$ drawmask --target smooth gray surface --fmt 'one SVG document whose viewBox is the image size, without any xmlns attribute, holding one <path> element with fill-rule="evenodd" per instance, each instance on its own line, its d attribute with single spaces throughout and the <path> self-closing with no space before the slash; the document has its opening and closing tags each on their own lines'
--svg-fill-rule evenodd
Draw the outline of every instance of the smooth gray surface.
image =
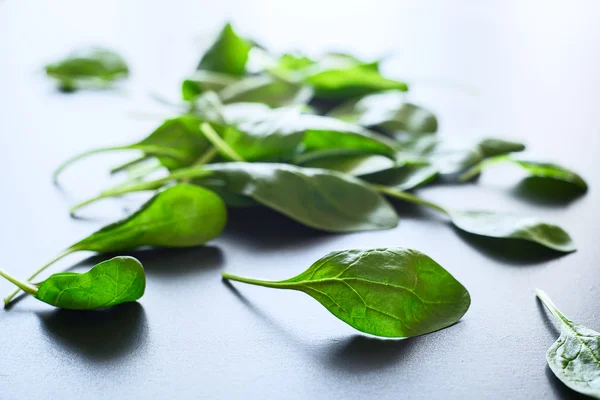
<svg viewBox="0 0 600 400">
<path fill-rule="evenodd" d="M 555 379 L 545 364 L 545 351 L 559 335 L 534 296 L 534 287 L 544 288 L 566 315 L 591 328 L 600 329 L 599 219 L 600 81 L 600 2 L 550 2 L 414 1 L 363 2 L 310 0 L 296 3 L 263 1 L 188 2 L 112 1 L 5 1 L 0 3 L 0 168 L 2 175 L 0 242 L 2 247 L 2 267 L 21 277 L 76 240 L 121 214 L 123 201 L 108 201 L 86 211 L 94 220 L 70 220 L 67 211 L 69 205 L 117 182 L 107 180 L 106 169 L 129 155 L 103 155 L 77 165 L 63 175 L 64 194 L 51 185 L 50 172 L 62 160 L 88 148 L 131 142 L 146 135 L 169 110 L 150 101 L 147 94 L 155 89 L 176 97 L 177 82 L 194 67 L 202 44 L 230 16 L 242 32 L 279 51 L 292 48 L 350 50 L 364 56 L 395 55 L 385 67 L 391 75 L 415 81 L 411 99 L 433 108 L 440 116 L 441 136 L 471 138 L 494 134 L 525 140 L 538 158 L 554 160 L 581 172 L 591 185 L 587 195 L 569 202 L 530 198 L 518 172 L 509 167 L 487 172 L 477 185 L 443 186 L 418 191 L 425 197 L 456 207 L 519 211 L 555 221 L 571 231 L 581 250 L 563 258 L 528 247 L 524 256 L 514 257 L 505 245 L 499 247 L 455 232 L 440 215 L 400 205 L 401 223 L 395 230 L 334 236 L 311 231 L 270 212 L 235 213 L 225 235 L 204 248 L 136 253 L 148 271 L 148 289 L 140 303 L 93 314 L 57 311 L 28 297 L 0 316 L 0 398 L 241 398 L 518 399 L 570 397 L 574 395 Z M 357 334 L 305 294 L 238 285 L 229 286 L 220 281 L 221 270 L 262 278 L 285 278 L 300 272 L 327 252 L 349 247 L 409 246 L 425 252 L 454 274 L 471 291 L 472 307 L 458 325 L 420 338 L 401 341 L 375 340 Z M 118 49 L 128 59 L 135 74 L 121 92 L 59 94 L 40 72 L 41 66 L 73 48 L 88 44 L 104 44 Z M 53 267 L 54 272 L 69 268 L 88 255 L 76 255 Z M 2 281 L 1 294 L 12 289 Z M 96 258 L 79 265 L 82 270 Z"/>
</svg>

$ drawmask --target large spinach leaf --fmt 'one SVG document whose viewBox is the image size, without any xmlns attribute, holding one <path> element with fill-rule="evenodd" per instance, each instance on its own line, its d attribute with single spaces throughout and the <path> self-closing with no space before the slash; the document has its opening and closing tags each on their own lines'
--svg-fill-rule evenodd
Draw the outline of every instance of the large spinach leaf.
<svg viewBox="0 0 600 400">
<path fill-rule="evenodd" d="M 457 322 L 469 308 L 470 298 L 468 291 L 448 272 L 433 260 L 424 254 L 414 250 L 397 248 L 367 250 L 349 250 L 330 253 L 316 262 L 304 272 L 293 278 L 275 282 L 251 279 L 223 273 L 223 278 L 271 288 L 296 290 L 304 292 L 318 301 L 334 315 L 359 331 L 382 337 L 411 337 L 425 334 L 445 328 Z"/>
</svg>

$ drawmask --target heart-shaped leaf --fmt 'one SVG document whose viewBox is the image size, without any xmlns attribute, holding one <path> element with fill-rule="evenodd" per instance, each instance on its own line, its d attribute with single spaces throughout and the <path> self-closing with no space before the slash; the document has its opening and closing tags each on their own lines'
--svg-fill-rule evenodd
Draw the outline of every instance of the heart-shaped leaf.
<svg viewBox="0 0 600 400">
<path fill-rule="evenodd" d="M 65 309 L 88 310 L 111 307 L 123 303 L 136 301 L 144 295 L 146 282 L 144 270 L 141 263 L 136 258 L 119 256 L 97 264 L 89 271 L 83 274 L 72 272 L 67 272 L 55 274 L 39 284 L 39 288 L 35 297 L 48 304 Z"/>
</svg>

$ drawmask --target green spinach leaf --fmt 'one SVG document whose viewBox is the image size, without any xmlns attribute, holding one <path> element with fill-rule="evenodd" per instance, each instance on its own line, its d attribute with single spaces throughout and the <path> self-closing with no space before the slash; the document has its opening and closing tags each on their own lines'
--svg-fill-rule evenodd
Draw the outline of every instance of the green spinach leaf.
<svg viewBox="0 0 600 400">
<path fill-rule="evenodd" d="M 223 28 L 215 41 L 203 56 L 197 68 L 199 70 L 206 70 L 238 76 L 244 75 L 249 52 L 252 47 L 251 42 L 241 37 L 234 31 L 232 26 L 228 23 Z"/>
<path fill-rule="evenodd" d="M 55 171 L 53 175 L 55 182 L 63 170 L 75 162 L 96 153 L 125 150 L 138 150 L 144 152 L 145 156 L 153 156 L 158 158 L 161 164 L 171 170 L 191 165 L 211 148 L 211 144 L 206 139 L 200 130 L 201 119 L 191 115 L 183 115 L 176 118 L 167 120 L 146 138 L 139 142 L 129 145 L 96 149 L 82 153 L 62 163 Z"/>
<path fill-rule="evenodd" d="M 451 210 L 416 196 L 388 186 L 373 183 L 369 185 L 381 193 L 416 204 L 423 205 L 444 213 L 450 217 L 453 224 L 458 228 L 469 233 L 492 238 L 507 239 L 516 239 L 530 241 L 560 252 L 572 252 L 576 250 L 575 244 L 568 233 L 558 226 L 541 221 L 535 218 L 519 216 L 514 214 L 485 211 L 471 211 Z"/>
<path fill-rule="evenodd" d="M 524 144 L 517 142 L 496 138 L 487 138 L 482 140 L 477 144 L 482 153 L 484 158 L 494 157 L 500 155 L 524 151 L 526 147 Z"/>
<path fill-rule="evenodd" d="M 305 83 L 312 87 L 317 97 L 333 99 L 345 99 L 351 97 L 356 97 L 378 92 L 390 90 L 408 91 L 408 87 L 407 83 L 384 78 L 376 69 L 362 65 L 352 67 L 343 69 L 331 69 L 316 73 L 305 78 Z"/>
<path fill-rule="evenodd" d="M 358 99 L 346 102 L 330 111 L 328 116 L 352 123 L 390 133 L 401 131 L 420 133 L 436 132 L 438 125 L 437 119 L 431 111 L 414 104 L 406 102 L 405 95 L 401 92 L 393 91 L 368 95 Z"/>
<path fill-rule="evenodd" d="M 254 103 L 240 103 L 223 107 L 223 115 L 228 124 L 238 131 L 225 129 L 223 137 L 227 144 L 246 161 L 258 161 L 270 159 L 285 160 L 298 151 L 301 144 L 303 153 L 325 150 L 338 149 L 345 149 L 359 151 L 363 154 L 382 154 L 392 157 L 394 153 L 393 142 L 382 135 L 378 135 L 356 125 L 349 124 L 332 118 L 301 113 L 296 107 L 286 107 L 275 109 L 270 109 Z"/>
<path fill-rule="evenodd" d="M 193 185 L 179 184 L 156 194 L 137 211 L 124 220 L 108 225 L 66 249 L 57 257 L 37 270 L 28 280 L 31 280 L 55 262 L 69 254 L 79 251 L 91 251 L 104 253 L 128 250 L 146 246 L 165 247 L 189 247 L 202 245 L 218 236 L 225 226 L 227 215 L 225 204 L 219 196 L 207 189 Z M 15 291 L 5 299 L 5 304 L 9 303 L 16 293 Z"/>
<path fill-rule="evenodd" d="M 548 350 L 546 354 L 548 365 L 557 378 L 570 388 L 575 391 L 600 400 L 600 333 L 574 322 L 563 315 L 543 290 L 536 289 L 537 296 L 553 315 L 561 328 L 561 333 L 559 338 Z"/>
<path fill-rule="evenodd" d="M 249 197 L 258 203 L 273 209 L 305 225 L 318 229 L 331 232 L 341 232 L 389 229 L 397 226 L 398 218 L 394 210 L 384 198 L 358 180 L 350 176 L 327 170 L 295 167 L 287 164 L 267 163 L 223 163 L 206 165 L 206 169 L 212 172 L 211 179 L 219 179 L 224 183 L 229 192 Z"/>
<path fill-rule="evenodd" d="M 448 272 L 433 260 L 424 254 L 414 250 L 398 248 L 338 251 L 331 253 L 316 262 L 304 272 L 294 278 L 272 282 L 239 277 L 224 272 L 222 276 L 226 279 L 272 288 L 297 290 L 304 292 L 318 301 L 334 315 L 357 330 L 370 334 L 383 337 L 412 337 L 440 330 L 456 323 L 466 312 L 470 305 L 469 291 Z"/>
<path fill-rule="evenodd" d="M 119 256 L 95 265 L 91 270 L 83 274 L 71 272 L 58 273 L 51 276 L 39 284 L 35 285 L 21 281 L 0 270 L 0 275 L 16 285 L 27 293 L 48 304 L 65 309 L 88 310 L 111 307 L 123 303 L 136 301 L 144 295 L 146 281 L 143 266 L 138 260 L 132 257 Z"/>
<path fill-rule="evenodd" d="M 324 71 L 346 69 L 355 67 L 359 67 L 372 70 L 377 72 L 379 69 L 379 61 L 367 62 L 359 59 L 349 54 L 344 53 L 328 52 L 314 60 L 306 56 L 299 53 L 287 53 L 282 55 L 272 67 L 268 69 L 271 74 L 293 80 L 301 81 L 310 76 Z"/>
<path fill-rule="evenodd" d="M 556 225 L 543 222 L 535 218 L 511 214 L 486 211 L 450 211 L 449 214 L 454 225 L 460 229 L 466 232 L 478 235 L 496 238 L 515 239 L 519 239 L 534 242 L 557 251 L 564 252 L 572 252 L 576 250 L 575 244 L 572 240 L 568 233 Z"/>
<path fill-rule="evenodd" d="M 530 176 L 563 182 L 573 185 L 582 191 L 587 191 L 588 186 L 584 179 L 576 173 L 566 168 L 556 164 L 550 163 L 540 162 L 514 158 L 506 155 L 499 156 L 487 159 L 476 165 L 463 174 L 459 179 L 462 181 L 467 181 L 478 175 L 481 171 L 489 166 L 504 162 L 511 163 L 520 167 L 527 172 Z"/>
<path fill-rule="evenodd" d="M 169 188 L 157 194 L 147 202 L 136 212 L 125 219 L 107 226 L 73 245 L 68 249 L 102 252 L 112 252 L 137 248 L 143 246 L 172 247 L 188 247 L 201 245 L 218 236 L 224 227 L 226 220 L 226 209 L 223 202 L 217 195 L 210 191 L 194 185 L 181 184 Z"/>
<path fill-rule="evenodd" d="M 90 48 L 76 51 L 64 59 L 50 64 L 45 67 L 46 74 L 59 82 L 59 88 L 64 91 L 71 91 L 82 89 L 104 88 L 109 86 L 116 81 L 127 77 L 129 73 L 129 69 L 123 58 L 118 54 L 111 50 L 100 48 Z"/>
<path fill-rule="evenodd" d="M 275 210 L 307 226 L 330 232 L 343 232 L 388 229 L 395 227 L 398 222 L 398 217 L 391 205 L 378 193 L 361 181 L 351 176 L 328 170 L 296 167 L 288 164 L 270 163 L 238 163 L 216 163 L 179 170 L 164 178 L 106 192 L 97 197 L 84 202 L 74 207 L 72 212 L 84 206 L 103 198 L 126 194 L 130 192 L 156 189 L 170 182 L 178 180 L 192 180 L 197 184 L 207 187 L 236 200 L 245 197 L 257 203 Z"/>
</svg>

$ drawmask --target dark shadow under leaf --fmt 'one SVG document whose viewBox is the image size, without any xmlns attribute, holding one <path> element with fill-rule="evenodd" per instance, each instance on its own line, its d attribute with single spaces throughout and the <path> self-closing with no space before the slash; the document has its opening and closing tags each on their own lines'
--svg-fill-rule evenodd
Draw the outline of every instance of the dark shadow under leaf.
<svg viewBox="0 0 600 400">
<path fill-rule="evenodd" d="M 368 373 L 397 363 L 407 356 L 420 339 L 419 337 L 400 340 L 390 339 L 383 339 L 372 337 L 358 335 L 354 335 L 346 340 L 340 342 L 326 350 L 324 356 L 328 365 L 336 369 L 339 369 L 352 374 L 363 373 Z"/>
<path fill-rule="evenodd" d="M 230 208 L 228 211 L 228 223 L 222 235 L 223 238 L 241 242 L 247 242 L 258 249 L 268 249 L 279 248 L 288 244 L 298 244 L 298 242 L 305 244 L 322 240 L 328 238 L 333 238 L 335 234 L 308 227 L 284 215 L 265 207 L 249 207 L 245 208 Z"/>
<path fill-rule="evenodd" d="M 293 335 L 289 331 L 284 328 L 277 322 L 263 312 L 243 295 L 239 291 L 229 280 L 223 279 L 222 281 L 226 288 L 253 314 L 272 328 L 277 331 L 277 334 L 292 342 L 295 347 L 300 348 L 306 348 L 308 345 Z"/>
<path fill-rule="evenodd" d="M 522 180 L 511 192 L 512 196 L 520 200 L 536 205 L 542 205 L 556 207 L 560 207 L 568 204 L 580 197 L 585 193 L 581 188 L 569 183 L 541 177 L 529 177 Z"/>
<path fill-rule="evenodd" d="M 542 302 L 536 299 L 536 301 L 537 307 L 545 326 L 549 328 L 556 337 L 557 339 L 560 334 L 560 332 L 557 328 L 554 322 L 549 316 L 550 315 L 547 311 Z"/>
<path fill-rule="evenodd" d="M 143 307 L 138 303 L 126 303 L 109 309 L 93 311 L 77 311 L 61 309 L 38 313 L 42 328 L 51 340 L 56 342 L 62 349 L 82 356 L 94 362 L 106 362 L 122 359 L 145 347 L 148 334 L 148 325 Z"/>
<path fill-rule="evenodd" d="M 548 365 L 546 365 L 545 370 L 546 376 L 550 383 L 552 390 L 557 397 L 561 399 L 566 399 L 581 400 L 590 399 L 590 397 L 584 395 L 574 391 L 562 383 L 554 374 Z"/>
<path fill-rule="evenodd" d="M 137 258 L 142 264 L 147 275 L 152 276 L 164 277 L 166 279 L 220 269 L 224 262 L 223 254 L 220 248 L 212 246 L 197 246 L 199 247 L 179 248 L 147 248 L 131 251 L 124 251 L 113 253 L 105 253 L 92 256 L 80 262 L 68 270 L 78 270 L 84 267 L 90 268 L 94 265 L 100 262 L 116 256 L 123 255 L 131 256 Z"/>
<path fill-rule="evenodd" d="M 402 219 L 417 220 L 423 220 L 428 221 L 437 220 L 442 221 L 446 219 L 441 213 L 435 211 L 428 208 L 424 206 L 406 202 L 402 200 L 391 198 L 387 198 L 388 200 L 393 206 L 400 218 L 400 224 L 402 223 Z"/>
</svg>

